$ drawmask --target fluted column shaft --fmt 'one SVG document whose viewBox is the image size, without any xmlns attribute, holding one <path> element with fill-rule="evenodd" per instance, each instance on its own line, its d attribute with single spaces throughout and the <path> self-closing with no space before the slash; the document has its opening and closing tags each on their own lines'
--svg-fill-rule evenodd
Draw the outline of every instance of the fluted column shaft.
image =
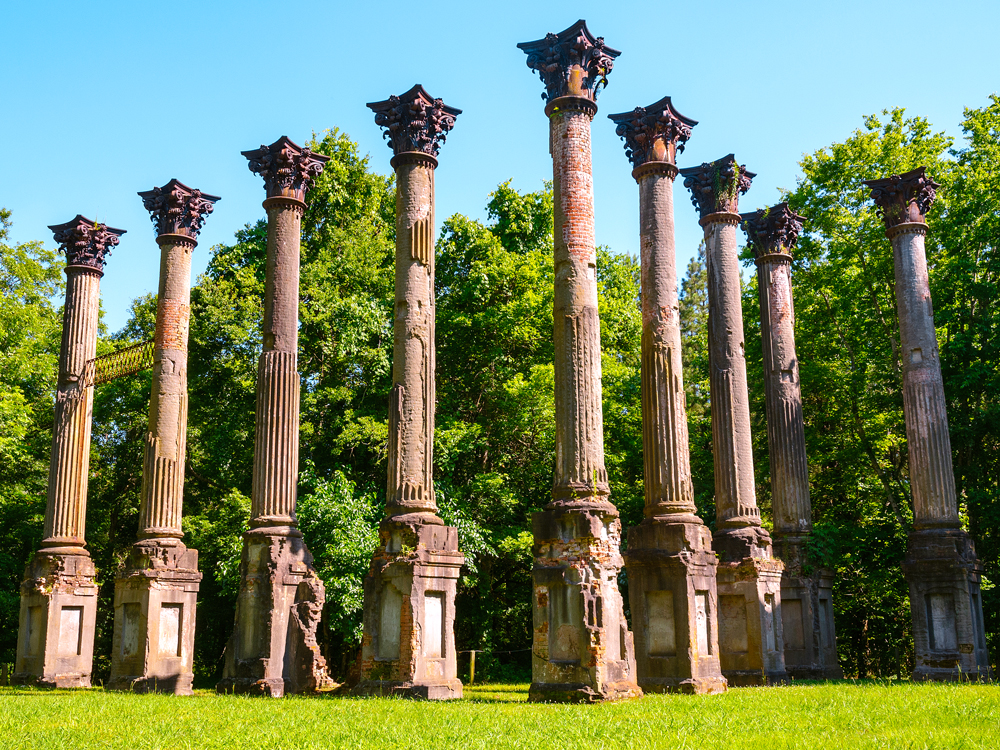
<svg viewBox="0 0 1000 750">
<path fill-rule="evenodd" d="M 781 252 L 761 255 L 757 258 L 757 268 L 765 383 L 765 395 L 773 500 L 773 515 L 775 534 L 785 537 L 807 535 L 812 529 L 808 470 L 798 364 L 794 336 L 794 313 L 790 274 L 791 256 Z"/>
<path fill-rule="evenodd" d="M 601 350 L 596 273 L 596 253 L 591 155 L 591 120 L 597 107 L 574 109 L 572 100 L 565 98 L 550 103 L 550 146 L 554 175 L 554 253 L 555 275 L 554 306 L 554 348 L 556 459 L 553 504 L 585 506 L 608 502 L 609 489 L 604 454 L 601 372 Z M 555 102 L 566 102 L 564 106 L 551 111 Z"/>
<path fill-rule="evenodd" d="M 642 306 L 642 366 L 641 371 L 645 506 L 645 517 L 679 514 L 693 515 L 695 511 L 690 465 L 685 396 L 683 382 L 674 232 L 673 184 L 678 170 L 671 164 L 653 161 L 633 171 L 640 187 L 640 238 Z"/>
<path fill-rule="evenodd" d="M 297 365 L 300 232 L 305 203 L 293 198 L 274 195 L 263 202 L 268 215 L 267 258 L 264 307 L 263 348 L 258 367 L 255 445 L 250 528 L 273 533 L 294 528 L 296 524 L 295 511 L 298 472 L 300 380 Z"/>
<path fill-rule="evenodd" d="M 139 539 L 180 539 L 183 534 L 181 523 L 186 443 L 188 399 L 187 388 L 187 353 L 190 311 L 190 286 L 191 256 L 196 244 L 191 238 L 175 234 L 164 234 L 156 238 L 161 250 L 161 256 L 152 382 L 148 426 L 146 438 L 139 526 Z"/>
<path fill-rule="evenodd" d="M 396 210 L 395 305 L 393 365 L 393 388 L 390 398 L 389 459 L 386 517 L 412 513 L 435 513 L 437 509 L 433 486 L 433 451 L 435 406 L 434 172 L 437 160 L 425 153 L 401 153 L 391 160 L 397 175 Z"/>
<path fill-rule="evenodd" d="M 929 284 L 925 248 L 926 224 L 909 222 L 895 226 L 887 232 L 893 244 L 897 304 L 902 356 L 904 409 L 909 453 L 910 480 L 913 496 L 915 529 L 960 527 L 945 399 Z"/>
<path fill-rule="evenodd" d="M 716 213 L 706 216 L 701 222 L 705 229 L 709 311 L 708 329 L 709 347 L 711 414 L 713 441 L 717 533 L 727 529 L 760 525 L 760 513 L 756 504 L 742 313 L 741 292 L 736 232 L 739 216 L 733 213 Z"/>
<path fill-rule="evenodd" d="M 55 419 L 42 549 L 85 555 L 85 523 L 93 406 L 93 388 L 86 384 L 85 364 L 96 356 L 101 271 L 91 267 L 69 265 L 66 269 L 67 280 L 55 410 Z"/>
</svg>

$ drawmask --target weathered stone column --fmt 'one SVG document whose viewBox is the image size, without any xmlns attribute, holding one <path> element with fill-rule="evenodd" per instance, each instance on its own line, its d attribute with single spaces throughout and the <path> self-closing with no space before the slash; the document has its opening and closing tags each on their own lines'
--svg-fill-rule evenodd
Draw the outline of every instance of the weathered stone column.
<svg viewBox="0 0 1000 750">
<path fill-rule="evenodd" d="M 633 644 L 616 579 L 623 564 L 620 551 L 621 525 L 616 507 L 609 500 L 610 491 L 604 461 L 600 333 L 598 307 L 591 152 L 591 122 L 597 111 L 596 99 L 619 53 L 591 34 L 582 20 L 560 33 L 518 45 L 528 56 L 527 67 L 538 72 L 545 86 L 545 112 L 549 119 L 554 178 L 554 253 L 555 275 L 554 312 L 556 463 L 552 502 L 533 516 L 534 548 L 533 655 L 530 700 L 572 700 L 595 701 L 639 696 Z"/>
<path fill-rule="evenodd" d="M 190 263 L 198 234 L 217 197 L 194 190 L 174 179 L 163 186 L 139 194 L 155 225 L 161 256 L 148 432 L 145 441 L 139 540 L 132 548 L 123 574 L 116 580 L 115 617 L 110 689 L 190 694 L 193 677 L 193 653 L 197 594 L 201 577 L 197 567 L 198 553 L 180 542 L 187 426 L 187 348 L 190 312 Z"/>
<path fill-rule="evenodd" d="M 258 365 L 256 421 L 250 529 L 245 536 L 241 564 L 241 586 L 237 601 L 235 629 L 226 649 L 223 679 L 216 685 L 219 692 L 251 693 L 281 697 L 285 692 L 298 693 L 312 692 L 328 683 L 326 665 L 315 639 L 326 591 L 312 564 L 312 558 L 296 525 L 295 508 L 297 495 L 300 379 L 297 364 L 300 238 L 306 188 L 322 171 L 328 157 L 303 149 L 283 135 L 275 143 L 242 153 L 249 161 L 249 169 L 263 177 L 267 196 L 263 204 L 268 216 L 268 228 L 262 352 Z"/>
<path fill-rule="evenodd" d="M 435 403 L 435 287 L 434 172 L 440 147 L 461 111 L 432 98 L 419 84 L 404 94 L 366 105 L 374 111 L 376 124 L 383 127 L 394 155 L 391 162 L 397 176 L 393 387 L 390 395 L 387 506 L 380 528 L 380 540 L 364 584 L 364 627 L 360 694 L 391 694 L 432 699 L 461 698 L 462 685 L 458 678 L 454 636 L 455 601 L 458 577 L 465 558 L 459 551 L 457 528 L 446 526 L 438 516 L 433 483 L 433 458 Z"/>
<path fill-rule="evenodd" d="M 970 535 L 960 527 L 945 399 L 930 291 L 925 249 L 926 216 L 938 188 L 921 167 L 903 174 L 866 182 L 884 221 L 894 252 L 895 286 L 900 335 L 904 406 L 909 456 L 910 485 L 913 493 L 914 521 L 904 566 L 909 585 L 915 652 L 913 679 L 955 680 L 991 678 L 980 595 L 981 570 Z"/>
<path fill-rule="evenodd" d="M 67 278 L 52 449 L 42 547 L 27 566 L 21 589 L 20 617 L 14 681 L 54 687 L 90 687 L 98 589 L 95 567 L 85 546 L 85 523 L 92 420 L 93 386 L 88 380 L 87 366 L 96 355 L 100 283 L 107 255 L 125 232 L 88 220 L 78 214 L 71 222 L 50 227 L 67 258 Z"/>
<path fill-rule="evenodd" d="M 786 672 L 792 677 L 818 679 L 837 679 L 844 676 L 838 664 L 832 603 L 832 571 L 808 564 L 806 546 L 812 527 L 808 472 L 798 364 L 794 339 L 794 316 L 790 276 L 793 247 L 802 228 L 803 218 L 791 211 L 785 202 L 767 209 L 740 215 L 756 260 L 761 319 L 765 392 L 775 540 L 780 558 L 785 564 L 781 586 L 781 605 Z"/>
<path fill-rule="evenodd" d="M 730 685 L 748 685 L 785 679 L 780 601 L 781 562 L 772 557 L 770 534 L 761 526 L 760 512 L 756 505 L 741 300 L 741 280 L 737 250 L 738 196 L 749 189 L 754 174 L 737 164 L 732 154 L 716 161 L 681 170 L 705 231 L 708 284 L 710 385 L 715 484 L 716 526 L 713 545 L 721 560 L 717 575 L 719 602 L 719 634 L 722 670 Z"/>
<path fill-rule="evenodd" d="M 645 692 L 717 693 L 727 689 L 720 668 L 718 639 L 717 558 L 712 550 L 710 531 L 696 514 L 690 468 L 688 432 L 681 355 L 681 344 L 674 233 L 673 185 L 677 174 L 676 153 L 682 152 L 696 122 L 680 114 L 667 96 L 654 104 L 610 117 L 623 141 L 639 187 L 642 330 L 642 409 L 645 503 L 645 521 L 629 530 L 626 564 L 635 641 L 638 682 Z"/>
</svg>

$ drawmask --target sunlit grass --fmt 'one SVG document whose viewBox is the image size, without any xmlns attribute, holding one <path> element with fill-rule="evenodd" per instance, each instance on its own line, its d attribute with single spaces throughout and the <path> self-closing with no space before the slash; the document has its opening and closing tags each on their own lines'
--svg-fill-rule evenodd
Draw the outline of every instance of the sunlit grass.
<svg viewBox="0 0 1000 750">
<path fill-rule="evenodd" d="M 651 695 L 640 700 L 592 706 L 526 704 L 527 685 L 466 686 L 464 700 L 435 704 L 394 699 L 361 699 L 338 697 L 266 699 L 215 695 L 204 690 L 191 698 L 110 693 L 102 690 L 58 691 L 0 688 L 0 748 L 62 748 L 292 748 L 571 748 L 575 750 L 613 748 L 972 748 L 1000 748 L 1000 685 L 923 685 L 904 682 L 806 683 L 783 687 L 734 689 L 723 695 L 704 697 Z"/>
</svg>

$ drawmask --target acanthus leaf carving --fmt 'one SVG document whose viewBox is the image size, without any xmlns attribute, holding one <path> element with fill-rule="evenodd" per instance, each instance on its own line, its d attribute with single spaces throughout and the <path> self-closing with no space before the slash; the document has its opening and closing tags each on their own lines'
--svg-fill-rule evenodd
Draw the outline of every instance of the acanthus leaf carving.
<svg viewBox="0 0 1000 750">
<path fill-rule="evenodd" d="M 63 224 L 48 226 L 53 232 L 55 241 L 60 245 L 67 258 L 67 265 L 89 267 L 102 271 L 111 248 L 117 246 L 125 230 L 117 229 L 90 220 L 78 214 L 72 221 Z"/>
<path fill-rule="evenodd" d="M 756 257 L 774 253 L 786 253 L 794 246 L 803 227 L 804 217 L 797 214 L 789 207 L 786 201 L 771 207 L 748 213 L 741 214 L 741 224 Z"/>
<path fill-rule="evenodd" d="M 714 213 L 737 213 L 739 195 L 747 193 L 756 174 L 748 171 L 744 165 L 737 164 L 733 153 L 715 161 L 680 170 L 680 174 L 684 177 L 684 185 L 692 192 L 692 202 L 702 218 Z"/>
<path fill-rule="evenodd" d="M 680 114 L 672 104 L 671 100 L 668 96 L 646 107 L 638 107 L 630 112 L 608 115 L 609 119 L 616 123 L 616 133 L 625 143 L 626 156 L 634 167 L 653 161 L 664 161 L 675 164 L 676 154 L 683 152 L 686 141 L 690 138 L 693 127 L 697 122 Z"/>
<path fill-rule="evenodd" d="M 925 223 L 926 215 L 935 199 L 937 189 L 941 186 L 926 175 L 926 167 L 919 167 L 906 173 L 893 175 L 887 178 L 863 181 L 871 190 L 871 197 L 883 219 L 887 230 L 902 223 Z"/>
<path fill-rule="evenodd" d="M 304 201 L 306 192 L 311 184 L 322 172 L 329 157 L 299 146 L 293 142 L 285 135 L 269 146 L 262 145 L 257 149 L 241 152 L 249 161 L 248 168 L 253 172 L 262 176 L 265 182 L 266 193 L 269 198 L 282 196 Z"/>
<path fill-rule="evenodd" d="M 383 136 L 395 154 L 418 152 L 436 157 L 449 132 L 454 128 L 455 121 L 461 110 L 444 104 L 443 99 L 433 98 L 418 84 L 400 96 L 393 95 L 384 101 L 368 103 L 368 107 L 374 111 L 376 124 L 384 129 Z"/>
<path fill-rule="evenodd" d="M 613 70 L 614 60 L 622 53 L 604 44 L 604 37 L 595 37 L 588 29 L 584 20 L 579 20 L 576 24 L 557 34 L 549 33 L 542 39 L 518 44 L 518 48 L 527 54 L 527 66 L 538 73 L 546 89 L 541 97 L 548 102 L 563 96 L 577 96 L 596 102 L 599 93 L 607 84 L 607 76 Z"/>
<path fill-rule="evenodd" d="M 214 209 L 214 205 L 220 198 L 188 187 L 175 178 L 166 184 L 137 194 L 143 199 L 143 205 L 150 214 L 158 235 L 178 234 L 196 239 L 207 217 Z"/>
</svg>

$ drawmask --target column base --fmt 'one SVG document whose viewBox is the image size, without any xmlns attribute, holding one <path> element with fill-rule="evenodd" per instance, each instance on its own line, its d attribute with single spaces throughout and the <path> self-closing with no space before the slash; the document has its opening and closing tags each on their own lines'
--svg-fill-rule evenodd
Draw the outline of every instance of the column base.
<svg viewBox="0 0 1000 750">
<path fill-rule="evenodd" d="M 22 583 L 17 654 L 12 684 L 59 688 L 83 688 L 91 686 L 91 679 L 98 590 L 95 565 L 88 554 L 47 553 L 41 549 L 26 568 L 25 579 Z"/>
<path fill-rule="evenodd" d="M 781 583 L 781 606 L 785 667 L 790 678 L 819 680 L 843 679 L 843 672 L 839 664 L 832 599 L 833 572 L 827 569 L 815 569 L 808 575 L 803 574 L 801 566 L 785 558 L 786 566 Z"/>
<path fill-rule="evenodd" d="M 386 695 L 433 700 L 462 698 L 462 684 L 457 677 L 457 660 L 454 641 L 455 598 L 458 578 L 465 558 L 458 549 L 457 528 L 442 525 L 437 518 L 414 515 L 384 520 L 380 527 L 380 541 L 364 583 L 365 588 L 361 681 L 352 691 L 358 695 Z"/>
<path fill-rule="evenodd" d="M 312 558 L 298 531 L 290 530 L 282 534 L 249 532 L 245 534 L 241 565 L 241 586 L 237 601 L 234 631 L 226 647 L 223 678 L 216 686 L 217 692 L 281 697 L 286 693 L 301 694 L 313 693 L 332 686 L 316 637 L 325 598 L 325 589 L 312 565 Z"/>
<path fill-rule="evenodd" d="M 624 616 L 616 578 L 623 565 L 620 550 L 621 525 L 616 512 L 600 507 L 592 509 L 580 508 L 554 508 L 533 514 L 534 548 L 534 569 L 532 676 L 529 701 L 595 702 L 641 697 L 643 693 L 636 680 L 636 663 L 632 636 Z"/>
<path fill-rule="evenodd" d="M 188 695 L 192 694 L 194 642 L 197 594 L 202 576 L 197 570 L 198 552 L 178 544 L 167 546 L 151 541 L 134 544 L 125 571 L 115 582 L 115 617 L 111 672 L 107 689 L 143 693 L 152 692 Z"/>
<path fill-rule="evenodd" d="M 644 692 L 672 692 L 692 694 L 714 694 L 727 691 L 727 683 L 721 672 L 718 644 L 718 599 L 716 579 L 717 557 L 712 550 L 710 530 L 695 516 L 685 516 L 674 519 L 668 516 L 647 519 L 629 531 L 628 548 L 625 557 L 634 630 L 637 682 Z"/>
<path fill-rule="evenodd" d="M 717 570 L 717 581 L 719 601 L 719 639 L 721 670 L 730 686 L 768 685 L 786 682 L 788 677 L 784 662 L 781 614 L 781 579 L 784 566 L 781 561 L 773 559 L 747 558 L 742 561 L 720 563 Z"/>
<path fill-rule="evenodd" d="M 911 676 L 914 681 L 983 681 L 992 679 L 985 638 L 980 591 L 981 570 L 971 537 L 961 529 L 930 529 L 911 532 L 903 567 L 909 586 L 915 653 L 915 668 Z"/>
</svg>

